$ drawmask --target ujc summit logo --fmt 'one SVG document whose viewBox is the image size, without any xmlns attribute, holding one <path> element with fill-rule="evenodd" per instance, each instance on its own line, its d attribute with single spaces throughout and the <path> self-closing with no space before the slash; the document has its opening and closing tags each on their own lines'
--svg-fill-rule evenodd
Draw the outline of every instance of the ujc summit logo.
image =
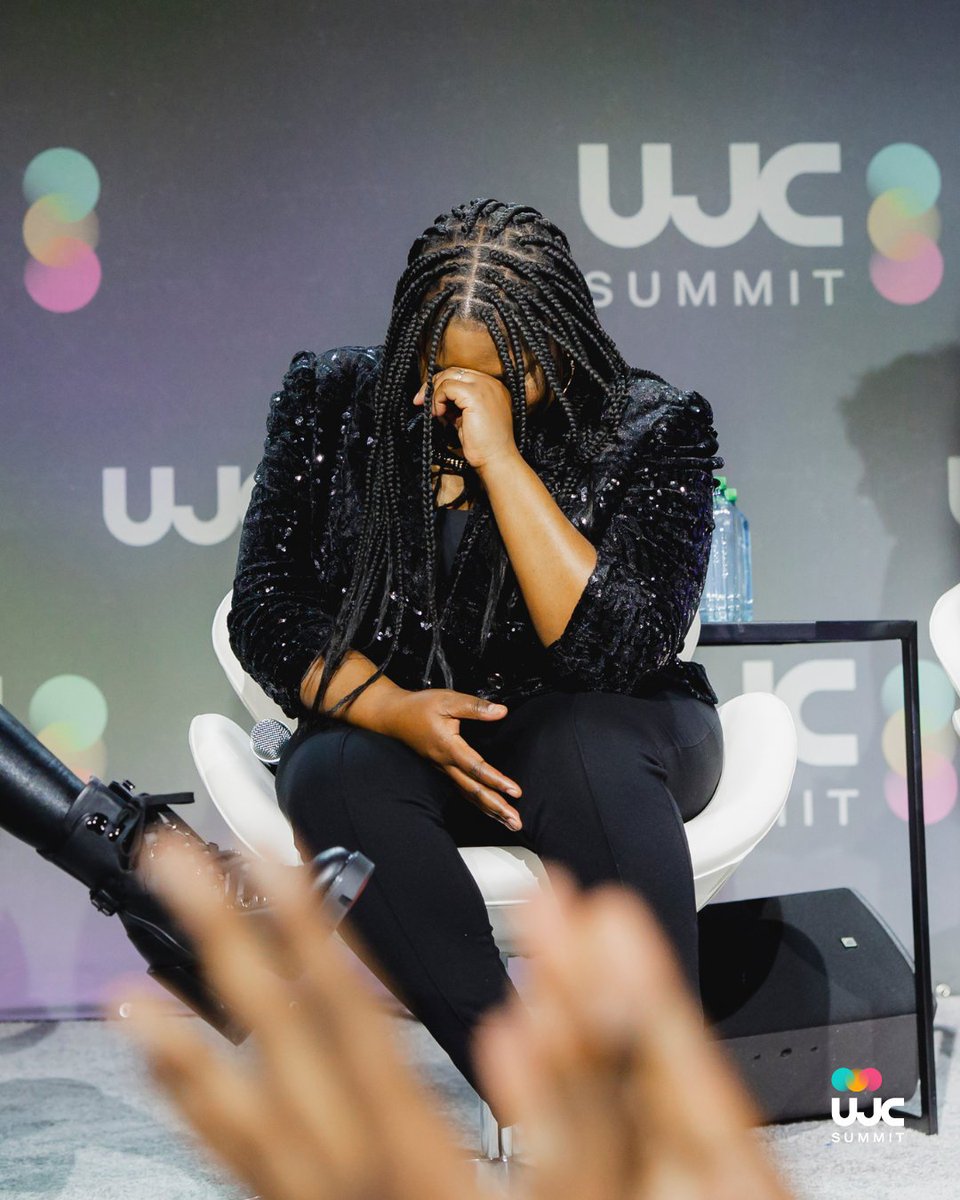
<svg viewBox="0 0 960 1200">
<path fill-rule="evenodd" d="M 831 1084 L 836 1091 L 855 1093 L 848 1099 L 846 1113 L 842 1112 L 843 1097 L 834 1096 L 831 1101 L 831 1114 L 834 1122 L 840 1126 L 864 1125 L 871 1126 L 879 1124 L 902 1127 L 905 1119 L 891 1114 L 892 1106 L 902 1106 L 905 1102 L 903 1097 L 883 1099 L 875 1095 L 873 1099 L 872 1111 L 861 1111 L 858 1093 L 866 1091 L 877 1092 L 882 1084 L 882 1074 L 875 1068 L 853 1069 L 842 1067 L 835 1070 L 831 1077 Z"/>
<path fill-rule="evenodd" d="M 607 246 L 631 251 L 653 244 L 670 226 L 693 246 L 716 250 L 743 243 L 760 223 L 783 244 L 800 248 L 839 249 L 845 246 L 845 217 L 836 211 L 799 211 L 792 184 L 805 178 L 820 177 L 825 181 L 817 190 L 822 209 L 837 209 L 847 195 L 840 186 L 841 148 L 838 142 L 801 142 L 781 147 L 763 160 L 758 142 L 729 143 L 727 170 L 718 190 L 730 197 L 723 211 L 705 212 L 698 195 L 675 189 L 674 148 L 670 143 L 643 143 L 640 155 L 640 186 L 629 212 L 617 212 L 613 205 L 610 150 L 606 143 L 583 143 L 578 146 L 579 207 L 586 229 Z M 936 205 L 941 186 L 941 171 L 929 152 L 917 144 L 902 142 L 885 146 L 870 159 L 865 180 L 870 202 L 865 224 L 873 252 L 869 261 L 869 278 L 877 294 L 901 307 L 923 303 L 939 289 L 945 270 L 938 243 L 942 221 Z M 771 307 L 778 292 L 793 308 L 801 303 L 800 267 L 785 263 L 756 272 L 752 280 L 744 268 L 733 270 L 732 299 L 736 306 Z M 688 269 L 677 269 L 677 307 L 716 307 L 717 299 L 716 269 L 702 266 L 699 284 Z M 637 266 L 628 273 L 628 297 L 634 308 L 652 308 L 661 300 L 661 269 L 654 263 L 642 267 L 651 280 L 642 286 Z M 835 287 L 846 276 L 847 268 L 842 259 L 807 271 L 815 293 L 822 283 L 824 306 L 833 307 Z M 597 306 L 603 308 L 614 300 L 612 278 L 604 271 L 586 273 Z M 786 278 L 775 286 L 774 272 Z M 865 211 L 858 195 L 858 216 Z"/>
</svg>

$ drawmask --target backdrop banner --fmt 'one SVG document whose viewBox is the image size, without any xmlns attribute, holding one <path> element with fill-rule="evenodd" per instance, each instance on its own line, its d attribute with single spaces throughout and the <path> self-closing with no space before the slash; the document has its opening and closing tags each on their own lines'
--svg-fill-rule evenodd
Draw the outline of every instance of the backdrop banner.
<svg viewBox="0 0 960 1200">
<path fill-rule="evenodd" d="M 2 50 L 0 305 L 2 312 L 0 701 L 82 777 L 132 779 L 140 791 L 194 791 L 198 802 L 183 815 L 220 846 L 234 845 L 194 771 L 186 736 L 194 714 L 219 711 L 249 727 L 210 646 L 213 612 L 232 584 L 239 532 L 263 446 L 269 401 L 295 351 L 382 342 L 410 243 L 442 211 L 479 195 L 533 204 L 567 232 L 605 326 L 631 362 L 711 401 L 727 474 L 751 523 L 756 620 L 910 618 L 920 624 L 923 759 L 934 981 L 960 987 L 960 847 L 953 692 L 931 649 L 926 625 L 936 597 L 960 579 L 960 411 L 958 142 L 960 8 L 928 0 L 905 6 L 654 1 L 638 4 L 491 0 L 480 9 L 434 3 L 121 4 L 40 5 L 8 0 Z M 718 894 L 717 900 L 853 886 L 912 949 L 899 654 L 897 645 L 703 649 L 699 653 L 722 700 L 749 689 L 773 690 L 789 703 L 800 727 L 800 764 L 782 820 Z M 95 911 L 81 886 L 12 837 L 0 832 L 0 1018 L 95 1015 L 108 982 L 143 965 L 118 922 Z"/>
</svg>

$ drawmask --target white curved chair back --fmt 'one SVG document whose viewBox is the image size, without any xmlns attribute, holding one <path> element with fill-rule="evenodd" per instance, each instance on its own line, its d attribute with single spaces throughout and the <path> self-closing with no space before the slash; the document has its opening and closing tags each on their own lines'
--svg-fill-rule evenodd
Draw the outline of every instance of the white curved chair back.
<svg viewBox="0 0 960 1200">
<path fill-rule="evenodd" d="M 703 907 L 775 823 L 789 795 L 797 759 L 797 733 L 788 705 L 771 693 L 749 692 L 718 706 L 724 741 L 724 767 L 716 792 L 704 811 L 685 823 L 693 863 L 698 909 Z M 195 716 L 189 734 L 191 750 L 205 787 L 233 833 L 252 853 L 273 855 L 292 865 L 301 862 L 289 824 L 277 805 L 273 775 L 251 752 L 248 735 L 219 713 Z M 491 846 L 461 848 L 461 853 L 480 883 L 497 931 L 509 943 L 507 910 L 523 900 L 524 894 L 547 880 L 538 856 L 520 848 Z M 229 645 L 226 623 L 232 592 L 219 605 L 213 623 L 213 643 L 218 658 L 240 700 L 256 720 L 274 717 L 289 725 L 289 720 L 243 670 Z M 686 639 L 695 646 L 701 623 L 696 615 Z"/>
<path fill-rule="evenodd" d="M 219 604 L 215 614 L 212 629 L 213 647 L 218 660 L 235 692 L 255 721 L 274 719 L 293 729 L 293 722 L 265 693 L 261 687 L 243 670 L 230 645 L 226 619 L 232 603 L 232 588 Z"/>
<path fill-rule="evenodd" d="M 929 633 L 934 650 L 955 691 L 960 695 L 960 584 L 957 584 L 939 597 L 932 611 L 929 623 Z M 960 736 L 960 708 L 953 713 L 953 725 Z"/>
<path fill-rule="evenodd" d="M 718 708 L 724 739 L 724 767 L 716 792 L 704 810 L 684 824 L 691 855 L 698 911 L 704 906 L 775 824 L 789 795 L 797 759 L 797 735 L 790 708 L 773 694 L 757 692 L 735 697 Z M 251 752 L 248 735 L 226 716 L 208 713 L 195 716 L 189 730 L 190 748 L 201 779 L 224 820 L 241 843 L 255 855 L 274 857 L 292 866 L 301 862 L 289 823 L 277 805 L 274 776 Z M 492 846 L 461 847 L 461 854 L 481 887 L 499 946 L 512 954 L 513 938 L 509 914 L 531 890 L 548 882 L 539 856 L 523 848 Z"/>
</svg>

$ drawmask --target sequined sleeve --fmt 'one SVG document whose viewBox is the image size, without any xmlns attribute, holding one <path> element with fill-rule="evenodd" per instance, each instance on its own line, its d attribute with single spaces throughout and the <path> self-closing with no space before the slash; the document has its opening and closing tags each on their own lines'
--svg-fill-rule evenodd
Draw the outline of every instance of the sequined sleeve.
<svg viewBox="0 0 960 1200">
<path fill-rule="evenodd" d="M 673 662 L 696 612 L 705 581 L 713 524 L 713 470 L 722 466 L 710 404 L 696 392 L 669 388 L 648 430 L 624 464 L 626 480 L 598 542 L 596 564 L 561 636 L 545 649 L 557 674 L 588 690 L 612 690 L 627 693 L 646 674 Z"/>
<path fill-rule="evenodd" d="M 229 642 L 242 667 L 289 717 L 299 718 L 306 711 L 298 695 L 304 673 L 324 647 L 333 618 L 318 601 L 317 575 L 312 563 L 311 524 L 322 516 L 311 509 L 312 458 L 318 443 L 317 427 L 348 380 L 335 352 L 319 355 L 304 350 L 293 357 L 279 390 L 270 399 L 263 456 L 255 472 L 253 489 L 241 532 L 230 612 L 227 621 Z"/>
</svg>

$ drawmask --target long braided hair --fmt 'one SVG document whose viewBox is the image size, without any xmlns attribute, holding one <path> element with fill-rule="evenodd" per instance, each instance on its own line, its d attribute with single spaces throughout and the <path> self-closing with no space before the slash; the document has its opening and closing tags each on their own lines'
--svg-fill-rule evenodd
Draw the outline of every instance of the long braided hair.
<svg viewBox="0 0 960 1200">
<path fill-rule="evenodd" d="M 590 461 L 617 429 L 626 401 L 631 370 L 598 319 L 590 291 L 563 232 L 532 206 L 479 198 L 440 214 L 410 247 L 406 267 L 397 284 L 374 397 L 375 431 L 365 471 L 363 522 L 349 582 L 325 649 L 323 668 L 311 712 L 333 716 L 385 672 L 398 645 L 409 603 L 402 567 L 400 509 L 404 501 L 398 452 L 424 365 L 427 385 L 423 407 L 414 420 L 421 424 L 420 495 L 430 610 L 420 625 L 431 630 L 431 646 L 420 682 L 427 688 L 435 658 L 448 688 L 453 687 L 451 670 L 443 650 L 436 610 L 436 554 L 434 490 L 431 475 L 435 421 L 430 417 L 436 361 L 446 325 L 454 318 L 485 325 L 496 347 L 511 396 L 514 433 L 520 453 L 529 452 L 532 440 L 554 447 L 539 475 L 554 498 L 564 494 L 581 463 Z M 368 608 L 376 599 L 378 636 L 389 616 L 393 636 L 385 658 L 374 673 L 329 709 L 319 707 L 331 679 L 353 643 Z M 480 638 L 481 647 L 492 623 L 509 561 L 501 539 L 494 531 L 495 556 Z M 523 363 L 532 356 L 549 388 L 548 400 L 528 418 Z"/>
</svg>

